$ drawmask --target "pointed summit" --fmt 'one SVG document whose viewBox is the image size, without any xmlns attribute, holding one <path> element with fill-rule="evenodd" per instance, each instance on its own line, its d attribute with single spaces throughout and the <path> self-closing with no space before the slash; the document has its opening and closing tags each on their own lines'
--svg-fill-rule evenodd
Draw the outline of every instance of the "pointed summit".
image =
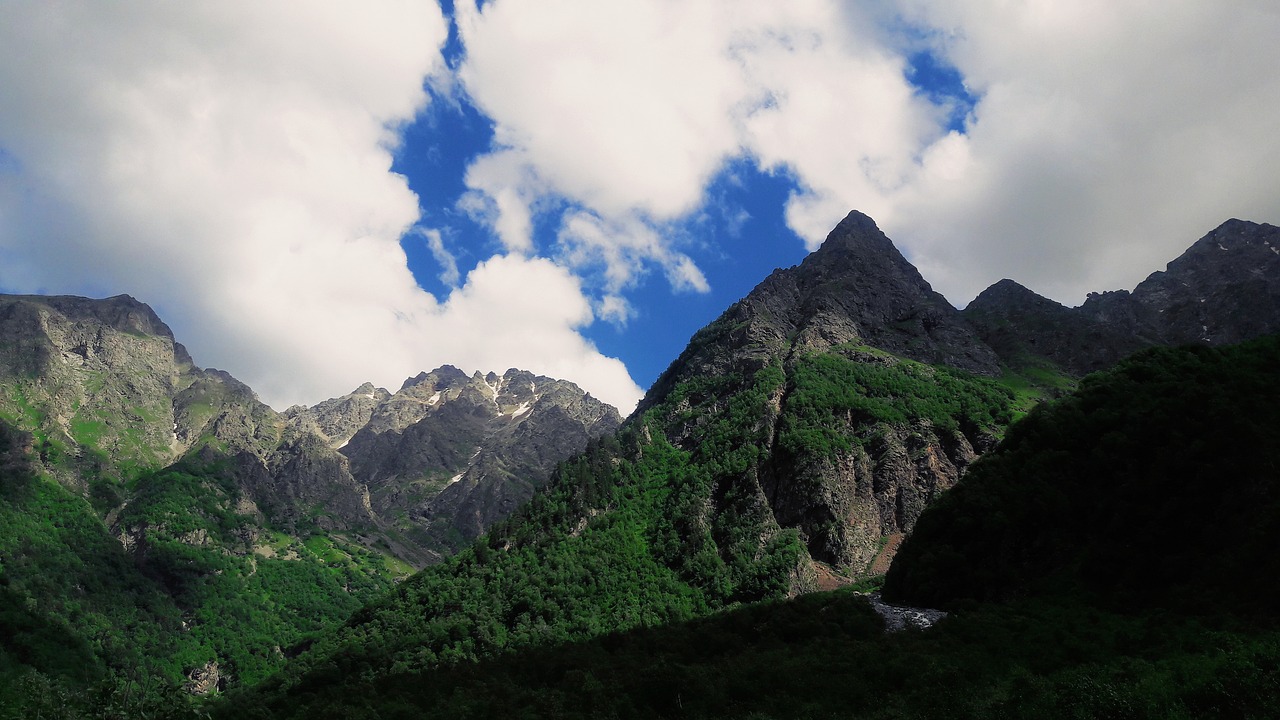
<svg viewBox="0 0 1280 720">
<path fill-rule="evenodd" d="M 1280 331 L 1280 227 L 1232 219 L 1222 224 L 1196 242 L 1184 253 L 1169 263 L 1165 271 L 1153 273 L 1133 290 L 1132 299 L 1159 330 L 1162 340 L 1169 344 L 1196 343 L 1229 344 Z"/>
<path fill-rule="evenodd" d="M 682 356 L 657 381 L 640 407 L 648 407 L 682 379 L 698 376 L 738 373 L 748 376 L 765 365 L 799 352 L 819 352 L 843 344 L 866 345 L 922 362 L 945 365 L 980 374 L 999 374 L 999 361 L 949 302 L 932 288 L 868 215 L 853 211 L 833 229 L 820 248 L 795 267 L 775 271 L 742 300 L 730 307 L 719 319 L 696 334 Z"/>
</svg>

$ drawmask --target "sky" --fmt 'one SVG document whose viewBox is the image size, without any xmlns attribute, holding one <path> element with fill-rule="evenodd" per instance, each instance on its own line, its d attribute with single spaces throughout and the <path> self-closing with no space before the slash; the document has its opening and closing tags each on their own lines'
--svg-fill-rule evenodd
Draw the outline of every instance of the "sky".
<svg viewBox="0 0 1280 720">
<path fill-rule="evenodd" d="M 1005 276 L 1073 307 L 1091 291 L 1131 288 L 1229 217 L 1280 224 L 1280 11 L 1271 0 L 788 0 L 459 0 L 311 1 L 9 0 L 0 4 L 0 292 L 104 296 L 127 293 L 152 305 L 202 366 L 229 370 L 277 409 L 338 396 L 369 380 L 395 391 L 406 378 L 444 364 L 488 372 L 515 367 L 570 380 L 626 413 L 701 327 L 776 269 L 798 264 L 851 209 L 869 213 L 937 290 L 959 307 Z"/>
</svg>

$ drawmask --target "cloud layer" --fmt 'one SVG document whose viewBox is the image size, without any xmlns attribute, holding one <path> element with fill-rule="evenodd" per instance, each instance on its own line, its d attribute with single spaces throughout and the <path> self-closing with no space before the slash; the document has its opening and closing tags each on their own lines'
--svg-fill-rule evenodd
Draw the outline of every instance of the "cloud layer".
<svg viewBox="0 0 1280 720">
<path fill-rule="evenodd" d="M 509 247 L 531 249 L 529 229 L 540 199 L 555 195 L 578 205 L 559 236 L 567 262 L 581 271 L 603 261 L 610 288 L 621 289 L 645 265 L 694 267 L 663 225 L 700 207 L 709 181 L 729 158 L 751 158 L 763 169 L 788 173 L 798 184 L 786 211 L 790 226 L 812 249 L 850 208 L 872 214 L 945 294 L 959 304 L 1005 275 L 1067 302 L 1079 302 L 1087 290 L 1130 287 L 1215 225 L 1233 215 L 1263 220 L 1280 218 L 1280 144 L 1273 138 L 1279 117 L 1280 18 L 1267 2 L 1082 3 L 914 0 L 854 4 L 823 0 L 782 3 L 719 0 L 631 3 L 624 8 L 581 0 L 500 0 L 483 5 L 458 3 L 467 56 L 458 76 L 472 98 L 497 123 L 496 149 L 476 163 L 469 181 L 475 192 L 495 198 L 493 224 Z M 947 132 L 952 111 L 909 82 L 908 56 L 924 49 L 956 66 L 977 102 L 962 133 Z M 610 227 L 609 243 L 581 230 L 585 214 L 593 227 Z"/>
<path fill-rule="evenodd" d="M 445 361 L 471 369 L 525 368 L 570 379 L 626 410 L 640 394 L 624 366 L 584 341 L 583 328 L 603 319 L 625 328 L 638 285 L 659 274 L 673 292 L 708 293 L 689 219 L 710 214 L 707 189 L 726 169 L 746 163 L 794 180 L 786 221 L 811 250 L 852 207 L 872 214 L 941 292 L 960 305 L 999 277 L 1012 277 L 1045 294 L 1074 304 L 1089 290 L 1130 287 L 1228 216 L 1280 221 L 1280 43 L 1280 16 L 1265 0 L 1144 2 L 956 0 L 792 0 L 654 0 L 621 4 L 579 0 L 458 0 L 455 19 L 463 53 L 450 68 L 440 57 L 449 23 L 431 0 L 401 0 L 373 5 L 284 3 L 14 2 L 0 8 L 0 284 L 5 290 L 135 295 L 156 305 L 202 363 L 230 369 L 278 406 L 336 395 L 368 379 L 386 385 Z M 420 226 L 418 199 L 390 168 L 399 133 L 428 103 L 423 83 L 455 92 L 493 121 L 493 145 L 470 162 L 459 207 L 491 229 L 497 245 L 465 247 L 467 258 L 487 258 L 464 276 L 454 259 L 460 235 Z M 961 133 L 948 130 L 954 109 L 910 82 L 910 57 L 924 49 L 958 69 L 975 101 Z M 435 297 L 417 287 L 398 242 L 407 231 L 435 257 L 449 296 Z"/>
<path fill-rule="evenodd" d="M 972 89 L 981 95 L 966 135 L 946 138 L 927 149 L 918 178 L 894 199 L 893 228 L 910 241 L 924 272 L 957 301 L 965 301 L 998 277 L 1015 277 L 1041 292 L 1077 304 L 1088 290 L 1130 288 L 1228 217 L 1275 222 L 1280 219 L 1280 145 L 1274 132 L 1280 121 L 1280 58 L 1280 10 L 1265 2 L 1072 3 L 1030 2 L 1013 6 L 991 0 L 908 3 L 914 18 L 936 30 L 937 48 L 955 63 Z"/>
<path fill-rule="evenodd" d="M 154 304 L 201 363 L 232 370 L 277 407 L 337 395 L 369 379 L 395 388 L 404 377 L 445 362 L 499 372 L 512 365 L 569 378 L 625 409 L 640 394 L 621 362 L 602 356 L 579 335 L 593 315 L 576 278 L 546 261 L 517 256 L 492 258 L 471 272 L 464 285 L 441 302 L 416 286 L 398 239 L 419 219 L 418 200 L 390 169 L 398 125 L 410 121 L 427 100 L 422 83 L 445 69 L 439 52 L 448 27 L 434 3 L 311 3 L 303 13 L 293 3 L 58 3 L 9 4 L 0 14 L 0 261 L 0 285 L 10 290 L 102 294 L 128 292 Z M 423 234 L 433 252 L 444 254 L 438 234 Z"/>
</svg>

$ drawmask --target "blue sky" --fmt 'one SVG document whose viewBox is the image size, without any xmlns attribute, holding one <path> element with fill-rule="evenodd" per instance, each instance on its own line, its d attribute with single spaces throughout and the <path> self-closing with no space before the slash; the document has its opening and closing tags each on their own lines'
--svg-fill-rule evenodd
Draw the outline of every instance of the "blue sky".
<svg viewBox="0 0 1280 720">
<path fill-rule="evenodd" d="M 298 6 L 289 0 L 107 3 L 70 1 L 0 5 L 0 287 L 2 291 L 107 296 L 126 292 L 153 305 L 201 365 L 230 371 L 278 409 L 344 394 L 367 380 L 395 390 L 405 378 L 447 363 L 473 372 L 520 368 L 570 380 L 626 411 L 700 328 L 777 268 L 797 264 L 853 208 L 871 215 L 932 285 L 958 307 L 1004 276 L 1072 306 L 1091 291 L 1130 288 L 1229 217 L 1280 221 L 1280 43 L 1280 13 L 1269 0 L 1136 2 L 1031 0 L 708 0 L 601 3 L 596 0 L 413 0 Z"/>
<path fill-rule="evenodd" d="M 622 322 L 596 321 L 582 332 L 604 354 L 622 359 L 640 388 L 648 387 L 684 347 L 693 333 L 711 321 L 776 269 L 796 265 L 809 253 L 804 241 L 788 226 L 784 212 L 789 198 L 801 190 L 800 181 L 786 168 L 762 171 L 747 153 L 728 159 L 706 186 L 703 203 L 687 218 L 666 228 L 707 277 L 709 292 L 678 292 L 653 272 L 648 273 L 627 293 L 635 314 Z M 404 175 L 421 202 L 422 214 L 417 230 L 439 232 L 452 261 L 444 266 L 419 233 L 409 233 L 400 241 L 418 284 L 438 297 L 446 296 L 479 261 L 502 249 L 488 226 L 457 207 L 468 189 L 462 179 L 470 162 L 489 152 L 494 139 L 493 122 L 463 97 L 437 97 L 403 132 L 392 170 Z M 928 48 L 923 34 L 905 24 L 894 31 L 913 38 L 917 48 L 904 56 L 903 76 L 915 92 L 947 111 L 946 129 L 964 133 L 964 123 L 976 100 L 965 87 L 959 71 Z M 534 245 L 540 249 L 552 248 L 568 202 L 554 202 L 535 218 Z M 452 68 L 465 63 L 465 49 L 452 22 L 448 41 L 443 48 L 444 61 Z M 447 282 L 441 276 L 454 267 L 461 274 Z M 590 292 L 593 279 L 589 274 L 584 279 Z M 453 3 L 443 4 L 447 14 Z"/>
<path fill-rule="evenodd" d="M 795 190 L 796 181 L 785 172 L 763 173 L 747 160 L 730 162 L 707 188 L 707 201 L 695 216 L 672 230 L 684 236 L 683 246 L 707 278 L 710 292 L 675 292 L 661 274 L 648 272 L 628 294 L 636 313 L 624 322 L 597 321 L 585 328 L 583 334 L 605 354 L 623 359 L 638 385 L 647 388 L 683 348 L 692 334 L 715 318 L 777 268 L 798 264 L 807 253 L 803 241 L 787 226 L 783 213 L 788 196 Z M 425 290 L 444 298 L 483 259 L 500 250 L 500 244 L 489 229 L 456 207 L 466 188 L 460 180 L 469 161 L 486 152 L 492 137 L 490 123 L 471 106 L 439 103 L 405 130 L 393 170 L 404 174 L 423 205 L 419 230 L 439 230 L 461 276 L 451 285 L 440 278 L 446 270 L 419 234 L 410 232 L 400 241 L 415 279 Z M 546 248 L 555 245 L 555 232 L 566 207 L 561 203 L 552 207 L 535 223 L 535 246 Z M 584 281 L 589 289 L 594 279 L 588 275 Z"/>
</svg>

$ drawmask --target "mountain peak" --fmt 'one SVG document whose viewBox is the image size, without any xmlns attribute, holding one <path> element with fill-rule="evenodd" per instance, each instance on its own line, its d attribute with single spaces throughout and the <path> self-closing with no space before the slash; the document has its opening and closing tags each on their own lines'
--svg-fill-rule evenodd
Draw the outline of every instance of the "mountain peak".
<svg viewBox="0 0 1280 720">
<path fill-rule="evenodd" d="M 1062 308 L 1060 304 L 1038 294 L 1013 280 L 1005 278 L 993 284 L 981 292 L 964 310 L 964 315 L 968 317 L 975 312 L 1003 311 L 1014 306 L 1036 306 Z"/>
<path fill-rule="evenodd" d="M 808 264 L 829 264 L 847 257 L 861 257 L 911 266 L 890 240 L 870 217 L 856 210 L 849 213 L 828 235 L 821 246 L 806 260 Z"/>
<path fill-rule="evenodd" d="M 173 333 L 150 306 L 128 295 L 123 294 L 104 299 L 94 299 L 78 296 L 0 295 L 0 303 L 7 304 L 24 303 L 43 306 L 57 312 L 70 321 L 75 321 L 100 323 L 118 331 L 139 335 L 155 336 L 173 340 Z"/>
<path fill-rule="evenodd" d="M 679 382 L 690 377 L 739 372 L 749 377 L 761 367 L 795 353 L 822 352 L 839 345 L 864 344 L 924 363 L 941 364 L 980 374 L 999 374 L 999 362 L 994 352 L 981 341 L 952 305 L 931 287 L 868 215 L 854 210 L 832 230 L 820 248 L 795 267 L 775 271 L 742 300 L 729 308 L 719 319 L 697 333 L 686 350 L 657 381 L 637 410 L 641 411 L 655 403 Z"/>
</svg>

